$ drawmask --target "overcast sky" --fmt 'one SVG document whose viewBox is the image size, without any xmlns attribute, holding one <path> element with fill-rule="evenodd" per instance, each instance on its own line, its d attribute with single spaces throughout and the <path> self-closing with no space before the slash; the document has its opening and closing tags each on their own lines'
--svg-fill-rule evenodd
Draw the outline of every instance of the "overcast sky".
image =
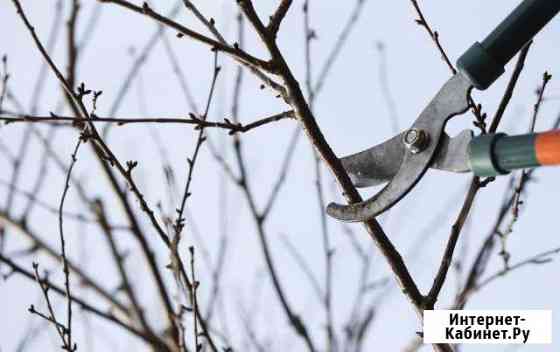
<svg viewBox="0 0 560 352">
<path fill-rule="evenodd" d="M 408 127 L 450 74 L 424 30 L 414 22 L 415 14 L 410 1 L 366 1 L 363 12 L 315 103 L 316 117 L 328 141 L 339 156 L 362 150 L 394 135 L 394 114 L 400 129 Z M 280 238 L 287 235 L 321 280 L 325 274 L 316 196 L 313 155 L 309 143 L 301 138 L 284 188 L 266 226 L 280 274 L 294 308 L 303 315 L 319 341 L 324 320 L 305 276 L 287 252 Z M 209 152 L 204 148 L 194 176 L 190 212 L 212 255 L 216 255 L 221 232 L 219 218 L 226 216 L 229 249 L 223 284 L 230 293 L 229 315 L 237 314 L 238 301 L 252 306 L 256 282 L 265 268 L 254 227 L 243 196 L 232 183 L 226 184 L 226 199 L 219 198 L 223 175 Z M 386 232 L 402 252 L 423 293 L 430 287 L 452 224 L 462 204 L 469 176 L 430 171 L 413 192 L 390 211 L 384 222 Z M 78 76 L 90 89 L 103 90 L 97 114 L 107 116 L 132 63 L 131 47 L 138 53 L 157 29 L 152 21 L 113 6 L 103 5 L 98 25 L 80 59 Z M 558 17 L 539 34 L 531 50 L 517 90 L 501 124 L 506 133 L 525 133 L 528 128 L 536 89 L 545 70 L 553 75 L 537 126 L 537 131 L 547 130 L 560 112 L 560 21 Z M 522 213 L 507 244 L 514 263 L 539 252 L 560 246 L 558 211 L 560 168 L 539 169 L 535 183 L 530 184 Z M 440 33 L 440 39 L 453 62 L 475 41 L 480 40 L 520 1 L 469 1 L 424 1 L 420 3 L 430 24 Z M 543 266 L 529 266 L 496 281 L 470 301 L 468 309 L 545 309 L 560 310 L 558 273 L 560 260 Z M 117 116 L 182 116 L 191 111 L 181 91 L 161 42 L 152 52 L 118 111 Z M 0 54 L 8 54 L 11 90 L 27 107 L 42 60 L 10 1 L 0 2 Z M 258 205 L 262 206 L 274 183 L 296 123 L 292 121 L 281 121 L 242 136 Z M 137 177 L 151 205 L 165 199 L 165 188 L 159 152 L 148 127 L 114 127 L 107 140 L 122 160 L 138 160 Z M 27 313 L 27 307 L 40 301 L 38 286 L 15 276 L 0 283 L 0 351 L 12 352 L 28 325 L 39 321 Z M 383 304 L 367 340 L 368 350 L 400 351 L 421 328 L 412 307 L 397 288 Z M 312 70 L 316 77 L 354 5 L 354 1 L 310 1 L 310 19 L 318 38 L 312 45 Z M 347 318 L 359 276 L 359 267 L 346 236 L 337 222 L 329 220 L 330 235 L 335 249 L 335 320 L 340 325 Z M 481 191 L 459 247 L 470 263 L 494 221 L 509 177 L 503 177 Z M 116 282 L 104 242 L 98 240 L 96 229 L 67 223 L 72 256 L 111 288 Z M 212 74 L 212 53 L 204 46 L 168 33 L 199 107 L 205 103 Z M 258 300 L 262 311 L 257 324 L 260 335 L 278 340 L 272 350 L 305 350 L 286 324 L 268 280 L 262 280 L 263 291 Z M 279 34 L 280 46 L 303 87 L 305 70 L 302 1 L 296 0 Z M 242 92 L 240 114 L 243 123 L 288 109 L 270 90 L 259 90 L 259 82 L 247 73 Z M 193 152 L 196 135 L 189 127 L 170 126 L 157 129 L 171 160 L 181 186 L 185 177 L 185 157 Z M 141 345 L 112 327 L 92 319 L 88 324 L 99 333 L 92 343 L 81 333 L 77 340 L 83 351 L 124 351 Z M 219 57 L 225 73 L 219 77 L 216 100 L 208 117 L 216 121 L 229 116 L 235 64 L 228 57 Z M 199 4 L 204 13 L 215 18 L 218 25 L 232 42 L 236 36 L 235 1 L 217 1 Z M 85 179 L 93 195 L 108 196 L 105 183 L 89 150 L 83 149 L 74 174 Z M 46 41 L 52 23 L 55 2 L 25 0 L 23 5 L 42 40 Z M 492 117 L 513 67 L 509 64 L 505 75 L 488 90 L 474 95 Z M 37 213 L 30 223 L 58 248 L 57 220 L 52 214 Z M 62 174 L 52 171 L 40 198 L 57 205 L 65 182 Z M 38 113 L 54 112 L 61 96 L 51 73 Z M 25 125 L 1 126 L 0 140 L 17 152 Z M 59 132 L 55 142 L 56 150 L 69 160 L 77 135 L 71 130 Z M 40 147 L 35 143 L 20 187 L 30 189 L 37 171 Z M 553 346 L 524 346 L 520 350 L 533 352 L 557 350 L 560 346 L 560 315 L 553 313 L 555 338 Z M 454 118 L 447 130 L 452 134 L 473 126 L 471 114 Z M 59 348 L 53 331 L 41 336 L 31 350 Z M 451 304 L 456 285 L 454 276 L 447 281 L 438 307 L 443 308 Z M 246 48 L 263 58 L 265 53 L 254 34 L 248 29 Z M 83 0 L 83 16 L 79 25 L 82 34 L 97 2 Z M 329 202 L 339 193 L 331 176 L 325 171 L 325 196 Z M 361 225 L 351 225 L 363 247 L 376 252 Z M 134 283 L 145 290 L 142 299 L 147 303 L 154 295 L 140 271 Z M 378 257 L 371 280 L 383 278 L 388 274 L 384 258 Z M 65 67 L 65 47 L 62 39 L 52 54 L 61 69 Z M 263 19 L 272 12 L 276 2 L 260 1 L 257 8 Z M 9 250 L 24 248 L 26 243 L 10 230 Z M 211 136 L 217 145 L 231 142 L 225 132 L 212 131 Z M 71 190 L 67 209 L 86 211 Z M 464 351 L 508 351 L 500 346 L 464 347 Z M 168 12 L 173 1 L 152 2 L 155 8 Z M 33 260 L 53 266 L 42 256 L 21 260 L 29 269 Z M 488 273 L 502 269 L 500 258 L 495 254 Z M 388 106 L 383 85 L 384 79 L 394 102 L 394 111 Z M 200 28 L 183 10 L 179 20 L 195 28 Z M 162 319 L 158 306 L 147 307 L 151 318 Z M 141 257 L 133 252 L 128 265 L 141 264 Z M 162 266 L 167 259 L 163 246 L 157 245 Z M 0 171 L 7 168 L 6 158 L 0 159 Z M 2 181 L 9 180 L 10 172 L 0 172 Z M 191 243 L 198 244 L 188 235 L 183 249 Z M 0 200 L 6 198 L 6 188 L 0 188 Z M 115 210 L 113 220 L 119 223 L 119 210 Z M 52 280 L 63 280 L 57 270 Z M 383 42 L 384 56 L 376 48 Z M 80 333 L 88 325 L 81 321 Z M 65 18 L 70 2 L 65 1 Z M 376 190 L 364 190 L 366 196 Z"/>
</svg>

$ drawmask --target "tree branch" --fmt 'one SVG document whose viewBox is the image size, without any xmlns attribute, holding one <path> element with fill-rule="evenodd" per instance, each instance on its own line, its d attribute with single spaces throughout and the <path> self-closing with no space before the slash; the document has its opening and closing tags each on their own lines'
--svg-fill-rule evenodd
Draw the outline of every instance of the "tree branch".
<svg viewBox="0 0 560 352">
<path fill-rule="evenodd" d="M 280 27 L 281 23 L 285 17 L 292 4 L 292 0 L 281 0 L 279 5 L 274 14 L 270 18 L 269 25 L 268 23 L 267 29 L 273 37 L 276 37 Z"/>
</svg>

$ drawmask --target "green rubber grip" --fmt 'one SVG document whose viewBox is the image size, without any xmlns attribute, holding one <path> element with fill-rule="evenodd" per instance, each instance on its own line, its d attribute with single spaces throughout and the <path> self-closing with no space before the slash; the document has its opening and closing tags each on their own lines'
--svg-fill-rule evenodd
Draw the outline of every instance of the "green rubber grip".
<svg viewBox="0 0 560 352">
<path fill-rule="evenodd" d="M 525 0 L 481 43 L 476 42 L 457 60 L 457 67 L 471 82 L 476 89 L 484 90 L 494 83 L 505 71 L 504 67 L 523 47 L 529 41 L 560 11 L 560 0 Z"/>
<path fill-rule="evenodd" d="M 491 177 L 502 174 L 507 174 L 508 171 L 500 168 L 496 159 L 495 151 L 496 141 L 507 135 L 500 133 L 498 134 L 487 134 L 476 137 L 470 142 L 468 150 L 470 167 L 472 172 L 477 176 L 482 177 Z"/>
<path fill-rule="evenodd" d="M 498 169 L 509 171 L 518 169 L 529 168 L 540 166 L 537 157 L 535 146 L 536 134 L 525 134 L 527 135 L 509 136 L 505 136 L 497 140 L 495 144 L 495 156 L 497 163 Z"/>
<path fill-rule="evenodd" d="M 472 140 L 469 146 L 469 160 L 471 169 L 476 176 L 485 177 L 491 177 L 502 174 L 506 174 L 513 170 L 527 168 L 539 167 L 541 164 L 538 159 L 536 144 L 537 134 L 529 134 L 514 136 L 508 136 L 502 133 L 497 134 L 489 134 L 476 137 Z"/>
</svg>

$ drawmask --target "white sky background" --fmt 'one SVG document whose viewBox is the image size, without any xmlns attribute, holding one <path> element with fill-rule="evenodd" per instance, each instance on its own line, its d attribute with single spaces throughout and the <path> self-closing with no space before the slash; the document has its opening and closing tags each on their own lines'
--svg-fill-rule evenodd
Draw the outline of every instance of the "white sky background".
<svg viewBox="0 0 560 352">
<path fill-rule="evenodd" d="M 364 11 L 315 105 L 316 117 L 328 141 L 338 155 L 349 154 L 379 143 L 394 134 L 380 83 L 380 56 L 375 43 L 384 42 L 389 88 L 395 102 L 400 128 L 408 126 L 450 75 L 428 35 L 414 22 L 415 14 L 409 1 L 367 1 Z M 324 314 L 319 310 L 310 285 L 280 241 L 281 236 L 289 237 L 321 280 L 325 272 L 316 196 L 313 157 L 308 141 L 302 138 L 278 201 L 266 226 L 280 276 L 294 309 L 303 316 L 317 341 L 323 341 Z M 397 205 L 385 225 L 385 230 L 403 254 L 411 272 L 423 292 L 429 289 L 453 221 L 465 197 L 456 195 L 468 183 L 469 176 L 430 172 L 408 197 Z M 255 275 L 265 269 L 257 235 L 242 195 L 231 182 L 227 187 L 227 234 L 230 245 L 224 279 L 231 328 L 234 333 L 240 300 L 246 307 L 261 306 L 256 326 L 261 337 L 275 340 L 270 350 L 305 350 L 288 326 L 268 280 L 264 280 L 262 294 L 255 300 Z M 88 88 L 105 91 L 100 99 L 98 114 L 105 117 L 131 65 L 130 47 L 142 48 L 156 28 L 152 21 L 113 6 L 105 5 L 91 41 L 79 63 L 78 82 L 85 81 Z M 470 1 L 421 1 L 428 22 L 440 32 L 441 40 L 453 62 L 476 40 L 481 40 L 519 1 Z M 537 183 L 531 183 L 523 212 L 508 243 L 513 262 L 560 245 L 558 225 L 559 167 L 538 170 Z M 469 302 L 468 309 L 560 309 L 558 271 L 560 267 L 557 261 L 543 266 L 528 266 L 493 283 Z M 517 90 L 502 123 L 502 131 L 521 134 L 528 128 L 537 85 L 546 69 L 554 76 L 546 95 L 560 97 L 560 19 L 556 18 L 537 38 L 529 56 Z M 190 112 L 161 44 L 156 46 L 119 111 L 120 116 L 140 116 L 143 103 L 150 116 L 180 116 Z M 9 54 L 10 87 L 27 107 L 42 60 L 10 1 L 0 2 L 0 52 Z M 242 135 L 257 203 L 262 206 L 276 178 L 296 122 L 282 121 Z M 135 175 L 151 205 L 165 198 L 165 186 L 158 150 L 145 126 L 113 128 L 107 140 L 121 160 L 139 160 Z M 194 175 L 190 211 L 212 255 L 216 255 L 220 232 L 219 218 L 223 216 L 219 203 L 220 168 L 204 148 Z M 0 283 L 0 351 L 13 351 L 29 323 L 39 323 L 25 311 L 30 304 L 39 302 L 39 287 L 17 276 Z M 399 352 L 420 328 L 413 309 L 397 288 L 383 305 L 367 339 L 367 348 Z M 331 240 L 336 249 L 334 305 L 337 327 L 348 318 L 360 272 L 349 242 L 337 222 L 329 221 Z M 83 227 L 67 221 L 66 232 L 73 257 L 110 288 L 117 284 L 105 245 L 94 227 Z M 355 1 L 311 1 L 310 17 L 319 40 L 313 42 L 312 58 L 315 78 L 353 6 Z M 509 178 L 503 177 L 481 192 L 457 253 L 467 244 L 469 263 L 492 225 Z M 199 105 L 204 104 L 211 79 L 212 57 L 208 49 L 185 38 L 180 40 L 168 33 Z M 302 86 L 304 82 L 304 45 L 302 1 L 295 1 L 281 29 L 279 43 Z M 247 73 L 243 87 L 240 116 L 243 123 L 288 109 L 268 90 L 259 90 L 259 83 Z M 188 126 L 157 127 L 171 158 L 181 188 L 185 177 L 186 156 L 192 154 L 196 135 Z M 91 319 L 94 343 L 81 333 L 77 339 L 81 351 L 126 350 L 140 346 L 136 339 L 124 338 L 120 329 Z M 219 58 L 224 68 L 209 118 L 218 120 L 229 115 L 234 66 L 228 57 Z M 93 196 L 108 196 L 105 182 L 87 146 L 79 155 L 74 175 L 85 178 Z M 199 5 L 205 14 L 214 18 L 232 42 L 235 34 L 235 1 L 223 1 Z M 55 1 L 23 1 L 23 6 L 44 42 L 50 29 Z M 38 210 L 30 225 L 58 249 L 57 217 Z M 489 90 L 475 95 L 492 117 L 514 65 L 510 63 L 506 74 Z M 155 295 L 144 271 L 133 276 L 152 319 L 161 319 L 160 308 L 149 304 Z M 65 178 L 53 168 L 48 175 L 48 185 L 40 193 L 41 198 L 57 206 Z M 547 130 L 560 111 L 560 99 L 544 103 L 536 130 Z M 17 151 L 25 125 L 16 124 L 0 127 L 1 141 Z M 40 111 L 43 115 L 54 110 L 61 96 L 51 73 Z M 24 168 L 26 177 L 19 186 L 30 188 L 37 173 L 40 150 L 35 143 Z M 77 136 L 73 130 L 58 133 L 55 148 L 69 160 Z M 519 350 L 535 352 L 559 349 L 560 317 L 553 313 L 555 340 L 554 346 L 524 346 Z M 41 335 L 31 350 L 59 348 L 53 331 Z M 447 130 L 455 133 L 471 126 L 472 117 L 468 114 L 455 118 Z M 453 297 L 455 282 L 451 273 L 438 307 L 446 307 Z M 60 68 L 66 67 L 63 35 L 52 55 Z M 263 57 L 264 53 L 251 31 L 247 30 L 247 49 Z M 26 247 L 16 231 L 9 231 L 9 251 Z M 384 260 L 379 257 L 371 280 L 382 278 L 388 273 Z M 123 242 L 132 250 L 128 267 L 137 268 L 143 261 L 130 242 Z M 363 245 L 376 252 L 361 226 L 351 225 Z M 262 19 L 272 13 L 275 2 L 261 1 L 257 6 Z M 85 212 L 71 188 L 66 209 Z M 326 201 L 333 200 L 333 180 L 325 170 Z M 95 2 L 83 0 L 82 31 Z M 40 256 L 19 261 L 29 269 L 33 259 L 47 267 L 52 263 Z M 508 351 L 502 347 L 464 347 L 465 351 Z M 5 159 L 0 159 L 0 180 L 10 180 Z M 212 131 L 214 141 L 230 141 L 223 131 Z M 160 264 L 165 266 L 168 255 L 158 243 Z M 496 254 L 488 273 L 502 269 Z M 183 253 L 192 241 L 187 224 Z M 184 12 L 180 21 L 198 29 Z M 168 1 L 153 6 L 166 11 L 173 2 Z M 147 101 L 139 102 L 138 87 L 143 87 Z M 200 274 L 203 279 L 206 267 L 199 255 Z M 436 216 L 442 216 L 430 230 L 425 229 Z M 115 207 L 113 221 L 119 224 L 120 212 Z M 58 268 L 52 279 L 62 283 Z M 0 198 L 4 203 L 6 188 L 0 188 Z M 233 341 L 242 346 L 242 337 L 234 336 Z M 202 278 L 202 292 L 209 289 Z"/>
</svg>

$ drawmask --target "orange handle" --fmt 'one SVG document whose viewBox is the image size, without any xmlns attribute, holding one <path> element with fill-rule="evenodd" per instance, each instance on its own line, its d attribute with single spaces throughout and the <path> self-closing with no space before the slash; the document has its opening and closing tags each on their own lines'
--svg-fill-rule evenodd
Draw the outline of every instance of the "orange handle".
<svg viewBox="0 0 560 352">
<path fill-rule="evenodd" d="M 551 165 L 560 164 L 560 130 L 553 130 L 551 131 L 537 134 L 535 142 L 535 147 L 536 155 L 538 162 L 542 165 Z"/>
</svg>

